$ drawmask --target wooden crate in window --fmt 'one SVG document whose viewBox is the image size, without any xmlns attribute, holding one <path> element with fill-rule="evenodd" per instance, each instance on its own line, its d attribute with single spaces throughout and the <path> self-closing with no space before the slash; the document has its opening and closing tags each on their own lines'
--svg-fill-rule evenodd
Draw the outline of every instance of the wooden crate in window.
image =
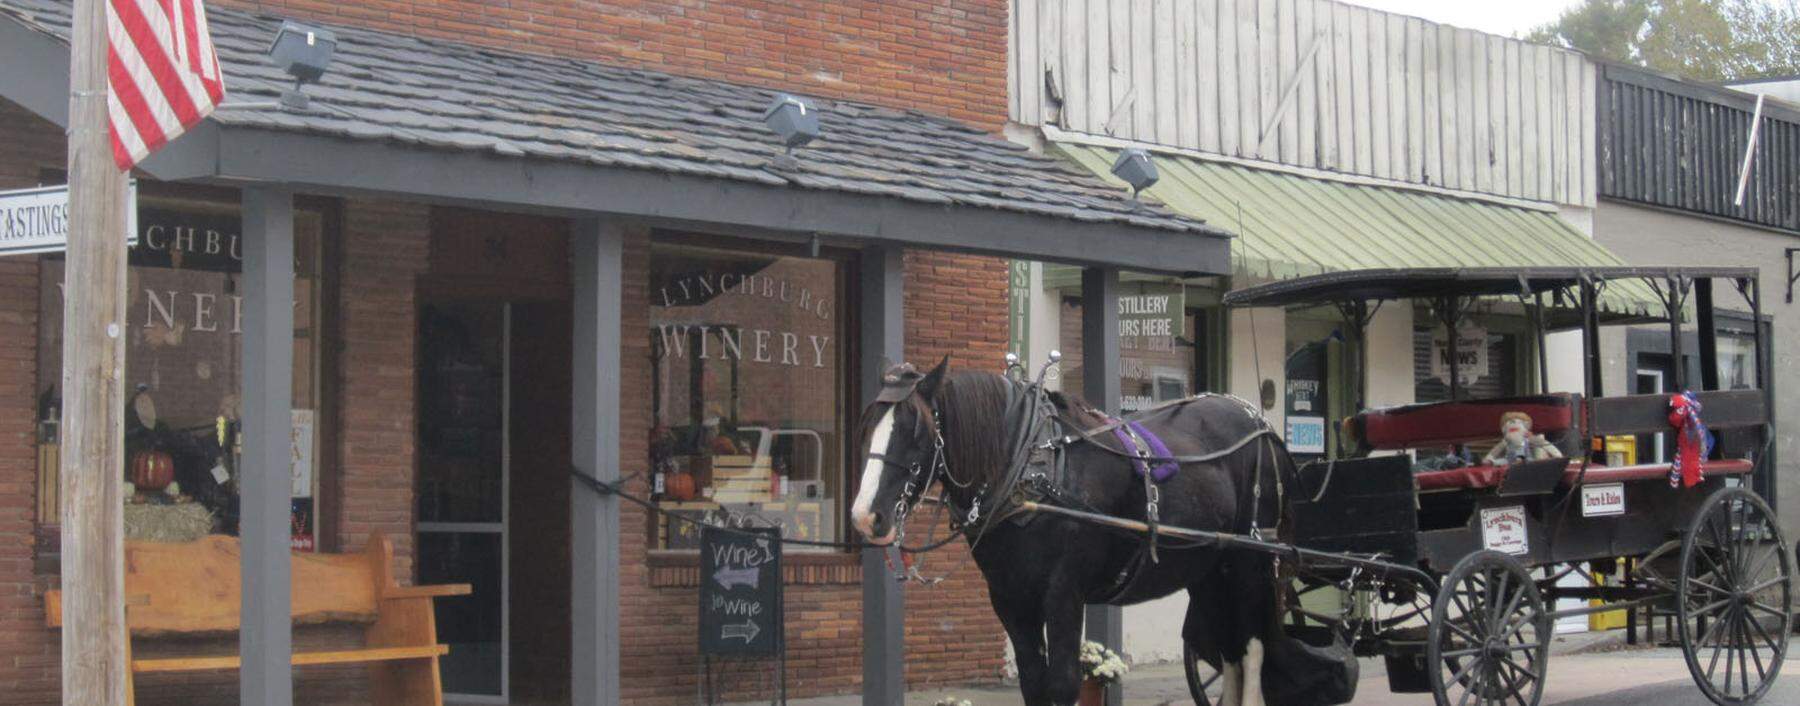
<svg viewBox="0 0 1800 706">
<path fill-rule="evenodd" d="M 719 455 L 712 458 L 713 501 L 723 503 L 742 503 L 765 502 L 770 501 L 770 470 L 767 460 L 748 455 Z"/>
</svg>

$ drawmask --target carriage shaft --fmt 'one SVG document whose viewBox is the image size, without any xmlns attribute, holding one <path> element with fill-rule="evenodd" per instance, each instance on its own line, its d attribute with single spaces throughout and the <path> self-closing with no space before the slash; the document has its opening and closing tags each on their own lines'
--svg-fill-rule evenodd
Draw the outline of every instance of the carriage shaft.
<svg viewBox="0 0 1800 706">
<path fill-rule="evenodd" d="M 1292 545 L 1266 541 L 1243 535 L 1226 532 L 1200 530 L 1159 524 L 1154 527 L 1145 522 L 1028 501 L 1019 503 L 1023 511 L 1053 514 L 1108 527 L 1144 533 L 1154 530 L 1157 535 L 1189 540 L 1222 548 L 1242 549 L 1289 557 L 1299 562 L 1308 561 L 1363 569 L 1383 576 L 1402 575 L 1435 593 L 1438 585 L 1428 574 L 1418 568 L 1346 554 L 1306 549 Z"/>
</svg>

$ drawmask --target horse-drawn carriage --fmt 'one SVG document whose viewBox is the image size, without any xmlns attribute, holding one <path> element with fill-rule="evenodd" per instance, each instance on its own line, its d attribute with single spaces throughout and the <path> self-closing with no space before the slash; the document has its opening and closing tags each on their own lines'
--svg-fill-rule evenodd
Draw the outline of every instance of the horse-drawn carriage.
<svg viewBox="0 0 1800 706">
<path fill-rule="evenodd" d="M 1757 272 L 1747 268 L 1614 268 L 1371 270 L 1304 277 L 1230 292 L 1227 306 L 1338 308 L 1347 342 L 1356 343 L 1382 301 L 1423 302 L 1446 331 L 1449 393 L 1444 401 L 1363 411 L 1345 419 L 1341 452 L 1296 467 L 1254 404 L 1210 394 L 1117 420 L 1044 390 L 1014 365 L 1011 376 L 897 370 L 868 414 L 868 460 L 853 519 L 876 543 L 897 541 L 909 511 L 938 480 L 953 524 L 968 537 L 1020 661 L 1022 689 L 1029 704 L 1060 702 L 1070 693 L 1081 603 L 1131 603 L 1183 589 L 1191 595 L 1184 640 L 1194 701 L 1209 704 L 1220 680 L 1229 703 L 1327 703 L 1321 693 L 1354 692 L 1355 656 L 1386 656 L 1391 688 L 1433 693 L 1439 705 L 1537 704 L 1543 692 L 1555 619 L 1655 604 L 1673 611 L 1689 670 L 1706 697 L 1721 705 L 1756 702 L 1778 675 L 1792 627 L 1792 565 L 1772 510 L 1754 489 L 1768 480 L 1769 402 L 1760 382 L 1768 343 L 1756 325 L 1745 389 L 1720 389 L 1714 282 L 1726 282 L 1744 296 L 1753 323 L 1761 321 Z M 1461 389 L 1458 325 L 1476 307 L 1509 309 L 1529 322 L 1536 345 L 1538 394 L 1467 400 Z M 1685 361 L 1683 323 L 1692 315 L 1701 378 L 1690 386 L 1676 363 L 1672 394 L 1603 395 L 1600 327 L 1612 323 L 1667 323 L 1676 361 Z M 1582 394 L 1550 392 L 1545 336 L 1558 328 L 1582 334 Z M 1668 434 L 1677 439 L 1676 462 L 1609 464 L 1593 443 L 1602 436 Z M 1269 672 L 1294 656 L 1340 666 L 1337 683 L 1282 693 Z M 1477 461 L 1463 453 L 1472 444 L 1492 444 L 1504 426 L 1528 416 L 1532 432 Z"/>
<path fill-rule="evenodd" d="M 1732 284 L 1760 320 L 1755 270 L 1676 268 L 1348 271 L 1232 291 L 1224 300 L 1232 306 L 1337 306 L 1355 339 L 1375 304 L 1397 300 L 1426 301 L 1438 322 L 1453 332 L 1473 304 L 1510 305 L 1529 320 L 1538 345 L 1538 395 L 1464 400 L 1459 389 L 1457 335 L 1447 335 L 1450 400 L 1359 412 L 1342 425 L 1349 457 L 1301 466 L 1293 543 L 1310 550 L 1373 557 L 1409 571 L 1333 566 L 1330 561 L 1302 562 L 1299 593 L 1334 587 L 1345 593 L 1342 612 L 1294 608 L 1294 614 L 1348 634 L 1359 654 L 1386 654 L 1392 687 L 1433 692 L 1440 704 L 1537 702 L 1542 691 L 1555 619 L 1655 604 L 1674 610 L 1681 648 L 1698 687 L 1717 704 L 1753 703 L 1764 694 L 1780 669 L 1792 624 L 1791 564 L 1771 509 L 1753 489 L 1771 440 L 1768 399 L 1762 389 L 1719 389 L 1713 282 Z M 1598 327 L 1604 323 L 1643 323 L 1646 316 L 1605 312 L 1601 299 L 1607 287 L 1635 283 L 1660 301 L 1677 360 L 1684 360 L 1682 324 L 1688 310 L 1696 322 L 1700 383 L 1691 394 L 1602 395 Z M 1418 468 L 1417 449 L 1454 450 L 1495 439 L 1507 416 L 1524 414 L 1558 452 Z M 1698 432 L 1685 470 L 1668 462 L 1610 465 L 1592 442 L 1605 436 Z M 1545 334 L 1560 321 L 1580 329 L 1586 342 L 1584 395 L 1549 392 Z M 1699 403 L 1694 417 L 1670 415 L 1675 407 Z M 1750 361 L 1761 361 L 1767 342 L 1758 334 Z M 1560 599 L 1578 599 L 1578 607 L 1557 609 Z M 1686 390 L 1678 363 L 1674 391 Z M 1623 583 L 1596 579 L 1623 573 Z"/>
</svg>

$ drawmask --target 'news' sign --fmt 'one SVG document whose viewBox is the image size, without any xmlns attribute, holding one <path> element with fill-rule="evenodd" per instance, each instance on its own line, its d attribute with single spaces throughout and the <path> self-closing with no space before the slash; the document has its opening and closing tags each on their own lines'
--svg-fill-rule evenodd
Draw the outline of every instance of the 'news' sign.
<svg viewBox="0 0 1800 706">
<path fill-rule="evenodd" d="M 69 194 L 67 186 L 54 186 L 0 192 L 0 255 L 9 255 L 60 252 L 66 250 L 69 224 Z M 128 187 L 127 219 L 126 236 L 128 244 L 135 245 L 137 240 L 136 185 L 133 181 Z"/>
</svg>

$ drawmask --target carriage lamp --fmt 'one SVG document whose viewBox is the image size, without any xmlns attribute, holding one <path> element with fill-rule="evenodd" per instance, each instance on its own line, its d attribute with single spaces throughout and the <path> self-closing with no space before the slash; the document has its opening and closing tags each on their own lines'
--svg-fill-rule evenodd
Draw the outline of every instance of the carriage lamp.
<svg viewBox="0 0 1800 706">
<path fill-rule="evenodd" d="M 300 90 L 306 84 L 318 81 L 326 72 L 333 58 L 337 41 L 334 33 L 329 30 L 284 20 L 268 52 L 271 61 L 295 79 L 293 87 L 282 92 L 281 105 L 302 110 L 308 105 L 308 97 Z"/>
<path fill-rule="evenodd" d="M 1110 172 L 1133 187 L 1133 199 L 1143 190 L 1155 184 L 1159 178 L 1158 172 L 1150 155 L 1146 150 L 1135 148 L 1123 150 L 1112 167 Z"/>
</svg>

